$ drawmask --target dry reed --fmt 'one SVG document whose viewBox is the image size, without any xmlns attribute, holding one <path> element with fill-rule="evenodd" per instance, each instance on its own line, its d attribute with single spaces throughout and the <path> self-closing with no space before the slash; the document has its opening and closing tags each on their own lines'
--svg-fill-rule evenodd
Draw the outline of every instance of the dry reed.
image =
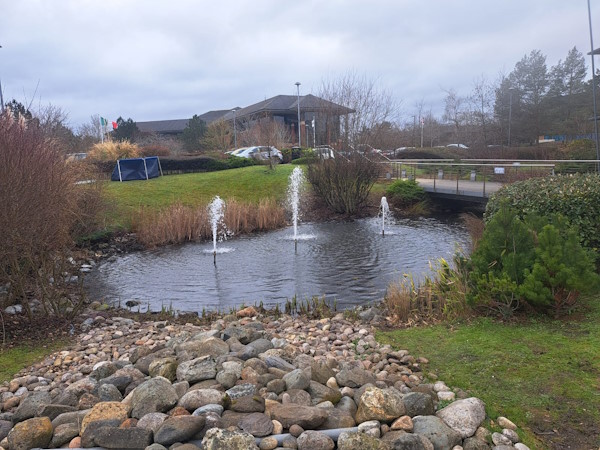
<svg viewBox="0 0 600 450">
<path fill-rule="evenodd" d="M 148 247 L 152 247 L 194 241 L 208 240 L 212 238 L 212 232 L 209 215 L 206 206 L 194 208 L 179 204 L 175 204 L 158 213 L 141 210 L 133 223 L 139 242 Z M 266 231 L 286 226 L 285 211 L 272 200 L 261 200 L 258 205 L 244 203 L 234 200 L 227 200 L 223 221 L 229 234 L 245 234 L 257 231 Z"/>
</svg>

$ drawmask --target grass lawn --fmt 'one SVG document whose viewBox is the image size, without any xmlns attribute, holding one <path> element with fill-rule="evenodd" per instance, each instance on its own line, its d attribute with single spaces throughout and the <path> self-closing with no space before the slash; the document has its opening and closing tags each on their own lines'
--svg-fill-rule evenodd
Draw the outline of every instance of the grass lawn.
<svg viewBox="0 0 600 450">
<path fill-rule="evenodd" d="M 66 345 L 66 341 L 60 340 L 37 345 L 24 345 L 11 348 L 0 348 L 0 383 L 11 380 L 15 374 L 25 367 L 28 367 L 41 360 L 48 355 L 62 348 Z"/>
<path fill-rule="evenodd" d="M 502 415 L 517 423 L 522 440 L 533 449 L 557 448 L 597 449 L 600 445 L 599 425 L 600 421 L 600 294 L 585 299 L 586 310 L 560 321 L 547 319 L 529 318 L 516 323 L 503 324 L 483 317 L 470 323 L 450 324 L 377 333 L 378 341 L 409 350 L 413 355 L 426 357 L 431 361 L 425 372 L 433 372 L 450 386 L 460 388 L 485 402 L 488 416 L 493 420 Z"/>
<path fill-rule="evenodd" d="M 177 202 L 187 206 L 201 206 L 206 205 L 217 195 L 224 199 L 234 198 L 239 201 L 257 203 L 264 198 L 272 198 L 280 202 L 286 197 L 289 177 L 295 165 L 286 164 L 277 166 L 274 171 L 265 166 L 256 166 L 213 172 L 165 176 L 145 181 L 111 182 L 106 183 L 106 193 L 110 203 L 115 206 L 107 217 L 108 225 L 128 228 L 132 218 L 140 208 L 158 210 Z"/>
</svg>

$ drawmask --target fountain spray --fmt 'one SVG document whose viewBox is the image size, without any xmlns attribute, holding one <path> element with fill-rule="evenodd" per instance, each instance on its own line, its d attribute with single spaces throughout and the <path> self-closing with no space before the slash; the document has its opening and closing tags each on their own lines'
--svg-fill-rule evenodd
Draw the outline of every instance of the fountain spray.
<svg viewBox="0 0 600 450">
<path fill-rule="evenodd" d="M 297 250 L 297 230 L 298 226 L 299 206 L 300 191 L 303 180 L 303 170 L 299 167 L 295 167 L 292 172 L 289 178 L 288 196 L 288 200 L 292 210 L 292 216 L 294 232 L 294 236 L 295 250 Z"/>
<path fill-rule="evenodd" d="M 218 229 L 219 223 L 223 220 L 224 214 L 225 203 L 219 196 L 215 196 L 211 203 L 210 203 L 208 207 L 212 230 L 213 240 L 213 251 L 214 263 L 216 266 L 217 242 Z"/>
<path fill-rule="evenodd" d="M 382 221 L 381 226 L 382 236 L 385 236 L 385 225 L 386 217 L 389 213 L 389 206 L 387 200 L 387 199 L 384 195 L 381 199 L 381 204 L 380 208 L 382 217 Z"/>
</svg>

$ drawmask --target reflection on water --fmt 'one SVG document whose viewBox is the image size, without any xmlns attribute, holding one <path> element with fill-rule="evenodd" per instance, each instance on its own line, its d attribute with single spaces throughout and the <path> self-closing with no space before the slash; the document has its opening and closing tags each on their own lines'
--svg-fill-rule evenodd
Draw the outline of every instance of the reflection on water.
<svg viewBox="0 0 600 450">
<path fill-rule="evenodd" d="M 218 252 L 214 266 L 212 243 L 189 244 L 130 254 L 102 264 L 87 277 L 86 285 L 91 298 L 125 302 L 134 299 L 150 304 L 152 310 L 158 310 L 163 306 L 186 311 L 225 310 L 243 303 L 252 304 L 262 301 L 266 305 L 282 303 L 296 295 L 300 299 L 323 295 L 330 300 L 336 299 L 340 308 L 382 299 L 388 283 L 409 272 L 419 277 L 428 271 L 428 262 L 441 257 L 450 258 L 458 246 L 467 247 L 469 240 L 466 230 L 456 222 L 431 218 L 392 220 L 383 237 L 379 218 L 338 223 L 301 224 L 298 233 L 309 238 L 299 240 L 295 253 L 292 228 L 232 239 L 221 245 L 230 252 Z"/>
</svg>

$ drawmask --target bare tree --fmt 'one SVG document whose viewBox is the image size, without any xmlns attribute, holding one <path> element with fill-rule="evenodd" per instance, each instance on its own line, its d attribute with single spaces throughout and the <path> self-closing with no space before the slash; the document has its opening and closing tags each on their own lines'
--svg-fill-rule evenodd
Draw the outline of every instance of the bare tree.
<svg viewBox="0 0 600 450">
<path fill-rule="evenodd" d="M 101 140 L 102 127 L 100 118 L 101 117 L 97 114 L 90 116 L 89 122 L 81 125 L 78 129 L 77 132 L 80 137 L 87 139 L 94 142 L 97 142 Z"/>
<path fill-rule="evenodd" d="M 489 143 L 491 126 L 493 119 L 493 104 L 495 96 L 495 88 L 487 79 L 483 74 L 474 80 L 473 85 L 473 90 L 469 98 L 472 110 L 471 118 L 477 131 L 475 141 L 486 145 Z"/>
<path fill-rule="evenodd" d="M 210 123 L 207 127 L 201 144 L 203 149 L 208 150 L 216 150 L 226 152 L 233 144 L 233 131 L 232 124 L 224 120 L 217 120 L 217 121 Z"/>
<path fill-rule="evenodd" d="M 339 124 L 339 129 L 341 141 L 341 145 L 344 149 L 357 148 L 362 145 L 370 145 L 378 136 L 378 125 L 387 122 L 395 122 L 397 117 L 398 105 L 391 93 L 379 87 L 375 81 L 352 70 L 336 78 L 323 79 L 317 96 L 329 102 L 351 109 L 350 114 L 344 114 Z M 322 113 L 326 118 L 327 127 L 336 126 L 335 121 L 339 119 L 340 115 L 339 111 L 331 111 L 336 107 L 330 104 L 325 104 Z"/>
<path fill-rule="evenodd" d="M 455 143 L 460 143 L 462 137 L 461 132 L 467 116 L 466 109 L 463 98 L 457 94 L 457 93 L 454 89 L 444 90 L 447 94 L 445 100 L 445 107 L 443 116 L 443 120 L 452 125 L 454 130 Z"/>
</svg>

